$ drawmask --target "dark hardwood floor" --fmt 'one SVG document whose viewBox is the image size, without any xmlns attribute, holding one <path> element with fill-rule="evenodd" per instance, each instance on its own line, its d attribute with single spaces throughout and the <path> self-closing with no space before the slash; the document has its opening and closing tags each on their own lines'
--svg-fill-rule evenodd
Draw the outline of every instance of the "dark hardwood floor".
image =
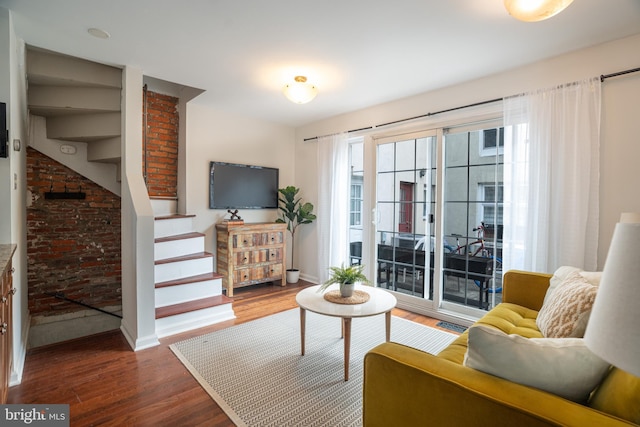
<svg viewBox="0 0 640 427">
<path fill-rule="evenodd" d="M 230 426 L 234 425 L 179 361 L 168 347 L 172 343 L 296 307 L 295 294 L 311 284 L 301 281 L 287 286 L 261 285 L 238 289 L 235 293 L 233 306 L 237 319 L 162 339 L 159 346 L 137 352 L 132 351 L 119 330 L 29 350 L 27 354 L 22 384 L 10 388 L 8 403 L 52 404 L 70 404 L 71 426 Z M 394 315 L 434 327 L 437 320 L 395 308 Z"/>
</svg>

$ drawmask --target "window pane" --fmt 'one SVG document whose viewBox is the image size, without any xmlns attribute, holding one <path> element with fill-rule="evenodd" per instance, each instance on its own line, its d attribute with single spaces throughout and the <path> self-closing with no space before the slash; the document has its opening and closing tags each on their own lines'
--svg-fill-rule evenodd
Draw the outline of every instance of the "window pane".
<svg viewBox="0 0 640 427">
<path fill-rule="evenodd" d="M 396 163 L 395 167 L 396 171 L 404 171 L 411 170 L 415 169 L 416 160 L 415 155 L 416 151 L 416 147 L 415 140 L 409 140 L 396 143 Z"/>
<path fill-rule="evenodd" d="M 388 172 L 394 170 L 394 152 L 394 144 L 384 144 L 378 146 L 377 153 L 377 172 Z"/>
<path fill-rule="evenodd" d="M 394 186 L 395 182 L 395 177 L 394 173 L 378 173 L 377 192 L 377 197 L 378 201 L 383 202 L 390 202 L 394 201 L 395 195 L 395 190 Z"/>
<path fill-rule="evenodd" d="M 466 202 L 468 199 L 468 188 L 467 184 L 468 176 L 468 168 L 452 167 L 454 168 L 446 168 L 445 173 L 445 200 L 450 202 L 459 201 Z"/>
<path fill-rule="evenodd" d="M 450 168 L 457 166 L 467 166 L 469 163 L 469 150 L 468 141 L 469 137 L 468 133 L 462 133 L 458 134 L 447 134 L 445 140 L 445 165 Z"/>
<path fill-rule="evenodd" d="M 386 232 L 394 232 L 396 228 L 395 225 L 395 216 L 394 212 L 395 204 L 393 203 L 389 203 L 379 202 L 377 210 L 378 212 L 377 226 L 378 230 Z"/>
</svg>

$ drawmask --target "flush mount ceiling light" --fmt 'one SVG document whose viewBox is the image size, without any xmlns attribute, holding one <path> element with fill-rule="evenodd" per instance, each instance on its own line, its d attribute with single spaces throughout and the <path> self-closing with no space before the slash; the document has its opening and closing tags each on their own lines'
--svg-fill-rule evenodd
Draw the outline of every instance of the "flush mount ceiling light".
<svg viewBox="0 0 640 427">
<path fill-rule="evenodd" d="M 283 88 L 283 92 L 286 97 L 293 102 L 299 104 L 307 103 L 314 99 L 318 92 L 318 89 L 310 83 L 307 83 L 307 78 L 304 76 L 296 76 L 293 83 L 288 84 Z"/>
<path fill-rule="evenodd" d="M 517 19 L 527 22 L 534 22 L 547 19 L 559 13 L 571 4 L 574 0 L 504 0 L 504 5 L 510 15 L 511 15 Z"/>
</svg>

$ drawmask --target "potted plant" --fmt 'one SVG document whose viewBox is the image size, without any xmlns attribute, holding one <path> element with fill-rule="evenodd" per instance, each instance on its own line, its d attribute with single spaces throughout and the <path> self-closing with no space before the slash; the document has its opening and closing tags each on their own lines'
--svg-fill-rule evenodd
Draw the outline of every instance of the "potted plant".
<svg viewBox="0 0 640 427">
<path fill-rule="evenodd" d="M 297 283 L 299 276 L 299 270 L 294 268 L 294 254 L 295 234 L 298 226 L 311 223 L 316 219 L 316 215 L 312 213 L 314 206 L 310 202 L 303 203 L 297 195 L 301 189 L 294 186 L 288 186 L 277 191 L 280 193 L 279 200 L 281 216 L 275 222 L 287 224 L 287 229 L 291 234 L 291 263 L 286 272 L 288 283 Z"/>
<path fill-rule="evenodd" d="M 340 267 L 330 267 L 330 271 L 331 271 L 329 279 L 320 286 L 318 293 L 333 284 L 340 284 L 340 292 L 342 297 L 348 297 L 352 296 L 356 283 L 370 284 L 371 283 L 363 272 L 364 266 L 362 265 L 352 265 L 345 268 L 344 264 Z"/>
</svg>

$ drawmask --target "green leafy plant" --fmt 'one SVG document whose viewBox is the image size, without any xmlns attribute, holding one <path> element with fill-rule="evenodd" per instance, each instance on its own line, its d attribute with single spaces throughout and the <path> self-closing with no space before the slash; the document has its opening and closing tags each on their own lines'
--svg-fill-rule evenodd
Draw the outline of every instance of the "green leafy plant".
<svg viewBox="0 0 640 427">
<path fill-rule="evenodd" d="M 295 234 L 298 226 L 312 223 L 317 217 L 313 213 L 314 205 L 308 202 L 303 203 L 297 195 L 301 189 L 294 186 L 288 186 L 277 191 L 280 193 L 279 200 L 279 208 L 281 215 L 275 222 L 287 224 L 287 229 L 291 234 L 291 259 L 290 270 L 296 270 L 293 266 L 294 258 L 294 254 Z"/>
<path fill-rule="evenodd" d="M 322 284 L 318 290 L 319 292 L 324 290 L 333 284 L 337 284 L 341 285 L 346 284 L 354 284 L 358 282 L 365 284 L 372 284 L 363 272 L 364 265 L 353 265 L 345 267 L 344 264 L 340 267 L 330 267 L 330 278 Z"/>
</svg>

